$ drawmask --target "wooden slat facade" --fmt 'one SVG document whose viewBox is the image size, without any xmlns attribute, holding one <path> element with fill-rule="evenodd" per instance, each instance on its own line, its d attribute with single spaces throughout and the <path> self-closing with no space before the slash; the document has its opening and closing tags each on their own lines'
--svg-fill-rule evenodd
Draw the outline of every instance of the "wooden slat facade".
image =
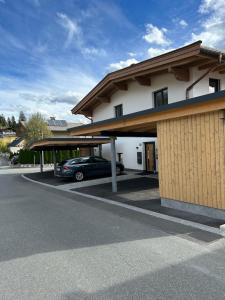
<svg viewBox="0 0 225 300">
<path fill-rule="evenodd" d="M 161 121 L 157 123 L 159 170 L 159 176 L 160 194 L 161 198 L 171 199 L 221 209 L 225 209 L 225 121 L 223 118 L 223 111 L 219 110 L 212 112 L 205 113 L 174 119 Z"/>
</svg>

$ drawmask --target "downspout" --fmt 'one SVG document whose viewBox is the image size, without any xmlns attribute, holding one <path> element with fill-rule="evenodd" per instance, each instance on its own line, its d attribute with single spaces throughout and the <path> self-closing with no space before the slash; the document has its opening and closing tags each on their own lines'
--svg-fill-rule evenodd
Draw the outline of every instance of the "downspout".
<svg viewBox="0 0 225 300">
<path fill-rule="evenodd" d="M 219 66 L 217 65 L 215 66 L 213 66 L 210 68 L 202 75 L 196 80 L 188 87 L 187 86 L 186 93 L 186 99 L 189 99 L 190 97 L 190 90 L 192 90 L 195 85 L 202 80 L 205 76 L 211 72 L 216 68 Z M 222 53 L 219 53 L 218 61 L 220 65 L 222 62 Z"/>
</svg>

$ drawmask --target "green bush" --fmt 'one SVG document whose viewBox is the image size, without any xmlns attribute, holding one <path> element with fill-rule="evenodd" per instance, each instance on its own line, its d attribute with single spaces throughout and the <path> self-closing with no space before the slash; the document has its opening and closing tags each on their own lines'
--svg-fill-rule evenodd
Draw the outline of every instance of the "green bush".
<svg viewBox="0 0 225 300">
<path fill-rule="evenodd" d="M 18 162 L 21 164 L 34 164 L 34 162 L 35 160 L 35 164 L 40 164 L 40 154 L 39 150 L 38 152 L 25 149 L 21 149 L 19 153 Z M 75 157 L 79 157 L 79 150 L 64 150 L 62 151 L 57 151 L 56 156 L 56 161 L 59 162 L 64 161 L 62 160 L 73 158 Z M 47 164 L 52 164 L 53 162 L 53 152 L 51 151 L 44 151 L 44 163 Z"/>
<path fill-rule="evenodd" d="M 31 151 L 26 149 L 21 149 L 19 152 L 18 162 L 21 164 L 34 164 L 35 161 L 35 164 L 39 164 L 40 162 L 40 157 L 38 152 Z"/>
</svg>

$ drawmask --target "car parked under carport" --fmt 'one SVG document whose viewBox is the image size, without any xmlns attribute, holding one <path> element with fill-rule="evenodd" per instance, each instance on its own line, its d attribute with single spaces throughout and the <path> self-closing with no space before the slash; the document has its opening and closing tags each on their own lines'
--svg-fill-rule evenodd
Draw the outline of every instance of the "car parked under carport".
<svg viewBox="0 0 225 300">
<path fill-rule="evenodd" d="M 73 179 L 77 181 L 81 181 L 85 178 L 88 177 L 107 176 L 111 175 L 111 162 L 101 157 L 95 156 L 90 156 L 88 157 L 82 157 L 65 160 L 58 164 L 55 176 L 62 178 L 75 178 Z M 118 162 L 116 164 L 116 169 L 117 175 L 119 175 L 124 171 L 124 167 L 122 163 Z"/>
</svg>

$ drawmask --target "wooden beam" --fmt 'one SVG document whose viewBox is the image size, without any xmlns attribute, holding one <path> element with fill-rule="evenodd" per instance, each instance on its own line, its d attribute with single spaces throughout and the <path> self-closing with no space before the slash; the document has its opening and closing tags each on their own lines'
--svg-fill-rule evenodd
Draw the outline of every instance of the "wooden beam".
<svg viewBox="0 0 225 300">
<path fill-rule="evenodd" d="M 146 86 L 151 86 L 151 78 L 148 76 L 137 76 L 133 78 L 141 85 Z"/>
<path fill-rule="evenodd" d="M 221 70 L 223 71 L 219 71 L 220 74 L 225 74 L 225 70 Z"/>
<path fill-rule="evenodd" d="M 110 103 L 110 97 L 104 96 L 98 96 L 97 95 L 96 100 L 102 103 Z"/>
<path fill-rule="evenodd" d="M 190 75 L 189 68 L 181 67 L 171 67 L 170 69 L 169 67 L 169 72 L 174 74 L 175 78 L 180 81 L 186 81 L 186 82 L 190 80 Z"/>
<path fill-rule="evenodd" d="M 225 69 L 225 63 L 224 63 L 220 65 L 217 65 L 219 66 L 215 68 L 214 71 L 221 71 Z"/>
<path fill-rule="evenodd" d="M 123 91 L 127 91 L 128 90 L 128 86 L 127 82 L 114 82 L 113 85 L 118 89 Z"/>
<path fill-rule="evenodd" d="M 129 132 L 113 131 L 102 131 L 101 134 L 102 136 L 106 136 L 123 137 L 157 137 L 157 133 L 155 132 L 147 132 L 149 131 L 143 132 Z"/>
<path fill-rule="evenodd" d="M 79 113 L 87 117 L 92 117 L 92 111 L 87 110 L 83 110 Z"/>
<path fill-rule="evenodd" d="M 207 63 L 199 66 L 198 68 L 199 70 L 203 70 L 208 69 L 214 66 L 217 66 L 218 64 L 219 63 L 215 61 L 213 62 Z"/>
</svg>

